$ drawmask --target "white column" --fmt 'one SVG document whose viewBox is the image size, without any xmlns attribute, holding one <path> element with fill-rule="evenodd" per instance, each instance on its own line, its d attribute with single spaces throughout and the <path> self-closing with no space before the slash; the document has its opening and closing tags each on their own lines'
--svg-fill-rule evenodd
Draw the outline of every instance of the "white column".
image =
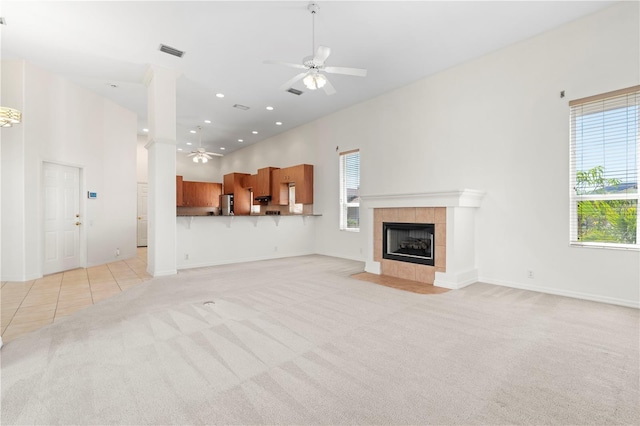
<svg viewBox="0 0 640 426">
<path fill-rule="evenodd" d="M 147 270 L 153 277 L 176 274 L 176 132 L 176 81 L 179 74 L 175 71 L 154 65 L 150 67 L 144 80 L 147 86 L 149 139 L 146 147 L 148 151 L 148 265 Z"/>
</svg>

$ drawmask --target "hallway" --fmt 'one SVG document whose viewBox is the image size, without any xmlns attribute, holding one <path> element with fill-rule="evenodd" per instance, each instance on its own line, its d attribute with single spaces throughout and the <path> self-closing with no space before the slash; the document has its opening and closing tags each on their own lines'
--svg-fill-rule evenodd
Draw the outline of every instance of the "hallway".
<svg viewBox="0 0 640 426">
<path fill-rule="evenodd" d="M 50 324 L 89 306 L 120 293 L 152 278 L 146 271 L 147 263 L 147 247 L 139 247 L 135 258 L 110 263 L 85 269 L 81 268 L 45 276 L 40 279 L 24 282 L 3 282 L 0 293 L 1 307 L 1 330 L 3 343 L 7 343 L 15 338 Z"/>
</svg>

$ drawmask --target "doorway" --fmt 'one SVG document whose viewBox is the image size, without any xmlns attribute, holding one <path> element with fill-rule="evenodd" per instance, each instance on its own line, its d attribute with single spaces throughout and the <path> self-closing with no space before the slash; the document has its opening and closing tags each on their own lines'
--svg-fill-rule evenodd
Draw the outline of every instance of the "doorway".
<svg viewBox="0 0 640 426">
<path fill-rule="evenodd" d="M 148 183 L 138 183 L 137 196 L 137 210 L 138 214 L 137 219 L 137 247 L 147 247 L 148 229 L 148 218 L 147 214 L 148 198 Z"/>
<path fill-rule="evenodd" d="M 82 224 L 80 213 L 80 168 L 45 162 L 43 166 L 44 222 L 44 250 L 43 275 L 79 268 L 81 264 L 80 255 L 80 228 Z"/>
</svg>

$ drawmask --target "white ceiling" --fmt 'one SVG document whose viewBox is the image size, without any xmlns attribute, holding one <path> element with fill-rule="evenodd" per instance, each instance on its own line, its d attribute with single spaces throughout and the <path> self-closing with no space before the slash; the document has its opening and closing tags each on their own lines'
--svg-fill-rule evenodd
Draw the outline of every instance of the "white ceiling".
<svg viewBox="0 0 640 426">
<path fill-rule="evenodd" d="M 157 64 L 181 72 L 177 85 L 177 145 L 187 150 L 186 141 L 197 145 L 200 135 L 188 132 L 202 125 L 202 146 L 215 152 L 228 153 L 349 106 L 377 96 L 427 76 L 538 34 L 611 5 L 612 1 L 496 1 L 316 1 L 321 7 L 315 19 L 315 42 L 333 49 L 325 65 L 366 68 L 369 76 L 363 78 L 332 74 L 328 76 L 338 93 L 329 97 L 322 91 L 308 91 L 300 81 L 292 87 L 305 91 L 300 97 L 278 89 L 300 70 L 262 63 L 267 59 L 298 63 L 312 52 L 312 17 L 307 8 L 308 1 L 54 1 L 2 0 L 0 14 L 7 23 L 1 27 L 1 55 L 3 59 L 23 58 L 117 102 L 138 114 L 140 133 L 146 125 L 146 89 L 142 81 L 149 64 Z M 158 51 L 161 43 L 187 52 L 182 59 Z M 235 103 L 250 106 L 247 112 L 232 108 Z M 224 98 L 216 98 L 215 93 L 224 93 Z"/>
</svg>

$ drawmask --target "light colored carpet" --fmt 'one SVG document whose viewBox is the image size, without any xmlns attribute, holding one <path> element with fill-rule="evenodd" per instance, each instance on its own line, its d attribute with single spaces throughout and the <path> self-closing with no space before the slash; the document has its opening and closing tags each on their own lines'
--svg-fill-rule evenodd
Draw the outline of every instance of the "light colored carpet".
<svg viewBox="0 0 640 426">
<path fill-rule="evenodd" d="M 182 271 L 176 276 L 155 279 L 5 345 L 2 351 L 2 424 L 498 424 L 638 424 L 640 420 L 639 373 L 639 310 L 481 284 L 439 295 L 420 295 L 351 279 L 349 275 L 362 270 L 362 263 L 321 256 L 291 258 Z"/>
</svg>

